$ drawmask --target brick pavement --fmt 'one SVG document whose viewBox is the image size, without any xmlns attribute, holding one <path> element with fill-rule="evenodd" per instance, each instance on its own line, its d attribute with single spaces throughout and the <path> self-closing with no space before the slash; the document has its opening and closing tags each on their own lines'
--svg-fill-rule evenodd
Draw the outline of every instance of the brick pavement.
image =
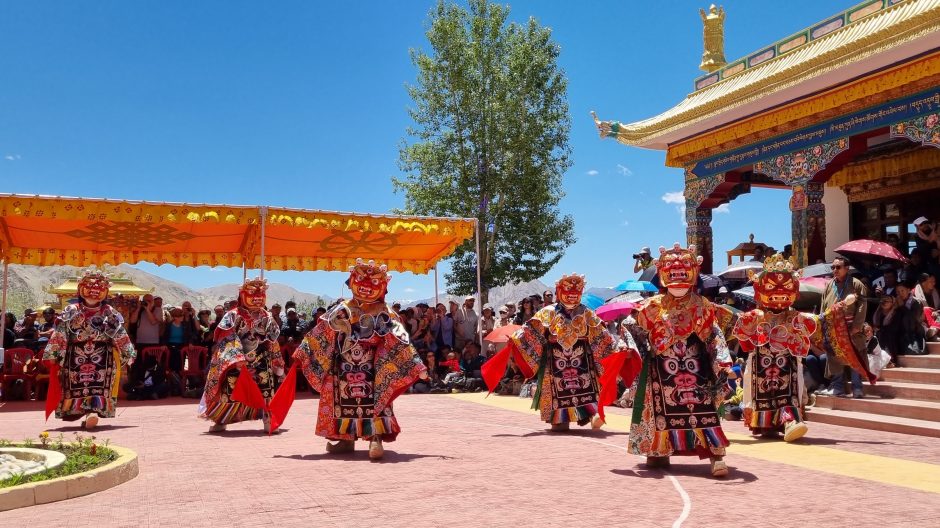
<svg viewBox="0 0 940 528">
<path fill-rule="evenodd" d="M 889 527 L 932 524 L 940 512 L 938 494 L 815 470 L 738 454 L 733 448 L 728 457 L 731 477 L 720 482 L 709 477 L 707 462 L 676 458 L 669 474 L 644 468 L 639 458 L 625 453 L 626 434 L 616 430 L 579 430 L 563 435 L 547 433 L 535 414 L 492 405 L 518 402 L 494 396 L 469 395 L 463 398 L 430 395 L 402 397 L 395 406 L 403 431 L 398 441 L 387 445 L 386 461 L 372 464 L 367 458 L 364 443 L 356 454 L 337 457 L 325 455 L 324 440 L 312 434 L 316 399 L 298 399 L 282 434 L 269 438 L 260 432 L 260 422 L 236 425 L 220 436 L 205 433 L 208 423 L 195 418 L 195 401 L 176 398 L 157 402 L 128 402 L 120 407 L 117 419 L 103 421 L 95 436 L 135 449 L 140 455 L 140 477 L 120 486 L 88 497 L 0 513 L 0 526 L 46 525 L 51 526 L 425 526 L 510 527 L 533 526 L 671 526 L 682 515 L 684 503 L 677 486 L 687 493 L 691 506 L 682 526 L 793 526 L 814 522 L 838 525 Z M 838 450 L 849 457 L 875 455 L 939 464 L 940 456 L 933 439 L 814 424 L 806 443 Z M 41 405 L 35 402 L 14 402 L 0 406 L 0 438 L 36 437 L 43 428 Z M 52 435 L 77 429 L 54 419 L 47 426 Z M 800 456 L 800 446 L 779 444 L 771 450 Z M 726 425 L 730 434 L 745 435 L 740 423 Z M 842 497 L 834 508 L 830 501 L 837 490 Z M 740 441 L 742 454 L 747 452 L 748 439 Z"/>
</svg>

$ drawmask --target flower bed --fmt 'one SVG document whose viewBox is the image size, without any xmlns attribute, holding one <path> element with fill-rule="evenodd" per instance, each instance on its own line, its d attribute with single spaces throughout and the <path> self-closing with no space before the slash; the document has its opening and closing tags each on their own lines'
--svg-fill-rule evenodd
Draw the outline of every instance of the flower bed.
<svg viewBox="0 0 940 528">
<path fill-rule="evenodd" d="M 0 489 L 7 488 L 33 482 L 38 482 L 88 471 L 105 465 L 117 459 L 118 455 L 115 451 L 109 448 L 107 439 L 103 444 L 97 444 L 95 436 L 86 436 L 76 433 L 74 439 L 65 442 L 64 435 L 60 434 L 53 440 L 47 432 L 42 432 L 37 442 L 29 439 L 16 443 L 6 440 L 0 439 L 0 447 L 21 447 L 43 449 L 60 452 L 66 456 L 65 462 L 55 468 L 30 475 L 17 474 L 0 481 Z"/>
</svg>

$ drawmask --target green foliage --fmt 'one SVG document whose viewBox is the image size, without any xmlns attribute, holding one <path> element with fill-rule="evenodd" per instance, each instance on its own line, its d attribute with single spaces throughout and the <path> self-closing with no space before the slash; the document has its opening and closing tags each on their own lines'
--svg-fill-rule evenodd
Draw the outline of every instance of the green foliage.
<svg viewBox="0 0 940 528">
<path fill-rule="evenodd" d="M 491 287 L 543 277 L 574 241 L 572 217 L 560 213 L 558 205 L 563 194 L 561 177 L 570 166 L 568 138 L 570 126 L 566 96 L 567 81 L 557 62 L 560 48 L 551 38 L 551 30 L 530 19 L 527 24 L 507 23 L 508 7 L 482 0 L 470 0 L 468 9 L 441 1 L 431 12 L 427 36 L 433 52 L 411 51 L 412 60 L 417 69 L 417 83 L 407 89 L 416 106 L 409 111 L 415 124 L 406 131 L 413 142 L 402 141 L 399 164 L 406 177 L 392 180 L 397 191 L 406 193 L 404 213 L 478 218 L 481 229 L 481 263 L 484 293 Z M 476 291 L 476 261 L 474 244 L 471 240 L 457 248 L 452 259 L 452 272 L 446 275 L 451 293 L 464 294 Z"/>
<path fill-rule="evenodd" d="M 0 488 L 9 487 L 24 483 L 42 481 L 83 472 L 102 466 L 117 459 L 117 453 L 108 447 L 109 439 L 102 445 L 97 444 L 95 436 L 86 437 L 76 432 L 74 440 L 65 444 L 61 433 L 54 442 L 48 443 L 48 432 L 44 436 L 40 434 L 40 443 L 48 449 L 61 452 L 66 455 L 66 461 L 58 467 L 39 473 L 27 476 L 18 474 L 4 480 L 0 480 Z M 33 439 L 25 439 L 21 447 L 34 447 Z M 0 446 L 7 447 L 16 445 L 6 440 L 0 440 Z"/>
</svg>

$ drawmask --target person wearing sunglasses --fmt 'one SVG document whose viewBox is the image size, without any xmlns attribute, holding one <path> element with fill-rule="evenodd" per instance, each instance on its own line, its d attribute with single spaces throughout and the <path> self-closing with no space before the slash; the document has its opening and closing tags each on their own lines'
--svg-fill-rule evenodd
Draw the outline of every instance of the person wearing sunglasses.
<svg viewBox="0 0 940 528">
<path fill-rule="evenodd" d="M 846 307 L 843 312 L 848 326 L 853 350 L 846 350 L 844 355 L 837 353 L 827 354 L 826 375 L 831 380 L 829 389 L 819 393 L 840 397 L 847 397 L 846 385 L 850 385 L 852 397 L 863 398 L 862 377 L 859 372 L 850 368 L 849 363 L 858 363 L 863 370 L 867 369 L 867 352 L 864 328 L 867 307 L 865 302 L 857 302 Z M 868 297 L 868 290 L 859 279 L 849 276 L 849 261 L 845 257 L 837 256 L 832 263 L 833 277 L 828 283 L 824 292 L 820 308 L 824 313 L 837 303 L 844 301 L 850 294 L 862 299 Z M 846 384 L 846 378 L 850 376 L 850 382 Z"/>
</svg>

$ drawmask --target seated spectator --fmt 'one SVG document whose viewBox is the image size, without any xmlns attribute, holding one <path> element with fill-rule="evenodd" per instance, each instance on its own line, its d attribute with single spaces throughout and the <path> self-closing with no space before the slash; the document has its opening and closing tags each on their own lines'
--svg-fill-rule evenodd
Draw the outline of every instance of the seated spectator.
<svg viewBox="0 0 940 528">
<path fill-rule="evenodd" d="M 321 317 L 325 315 L 327 311 L 326 308 L 322 307 L 318 307 L 314 313 L 313 316 L 313 323 L 311 324 L 317 324 Z"/>
<path fill-rule="evenodd" d="M 524 378 L 519 368 L 512 359 L 509 360 L 506 372 L 498 385 L 495 392 L 500 395 L 517 395 L 521 390 Z"/>
<path fill-rule="evenodd" d="M 24 317 L 20 322 L 15 325 L 14 330 L 16 334 L 16 340 L 23 346 L 33 348 L 38 337 L 38 326 L 36 322 L 37 314 L 33 309 L 27 308 L 24 312 Z"/>
<path fill-rule="evenodd" d="M 923 273 L 928 273 L 928 268 L 920 250 L 916 248 L 910 252 L 909 262 L 905 267 L 901 278 L 905 279 L 913 277 L 917 278 Z"/>
<path fill-rule="evenodd" d="M 482 334 L 485 336 L 495 328 L 496 324 L 496 320 L 493 311 L 492 307 L 489 305 L 485 305 L 482 310 L 481 315 Z"/>
<path fill-rule="evenodd" d="M 935 310 L 928 307 L 924 307 L 924 316 L 925 324 L 927 328 L 925 336 L 927 341 L 932 342 L 940 341 L 940 310 Z"/>
<path fill-rule="evenodd" d="M 54 308 L 48 307 L 42 311 L 43 321 L 38 328 L 38 348 L 42 350 L 54 331 L 55 327 L 56 312 Z"/>
<path fill-rule="evenodd" d="M 29 398 L 34 400 L 39 399 L 44 400 L 46 396 L 46 390 L 48 389 L 49 371 L 47 366 L 43 362 L 41 358 L 34 356 L 27 361 L 24 367 L 24 373 L 34 376 L 35 381 L 33 385 L 34 394 Z"/>
<path fill-rule="evenodd" d="M 143 369 L 137 380 L 125 384 L 124 389 L 127 394 L 127 400 L 161 399 L 168 396 L 170 388 L 166 380 L 164 368 L 157 361 L 156 357 L 151 355 L 145 358 L 143 364 Z"/>
<path fill-rule="evenodd" d="M 888 295 L 882 295 L 879 301 L 879 306 L 873 316 L 873 322 L 875 333 L 882 349 L 889 353 L 896 365 L 897 356 L 900 344 L 901 318 L 899 314 L 897 301 L 892 297 Z"/>
<path fill-rule="evenodd" d="M 920 355 L 927 354 L 925 341 L 926 335 L 926 325 L 924 321 L 923 305 L 911 294 L 917 284 L 916 280 L 909 280 L 897 286 L 897 296 L 898 306 L 901 313 L 901 326 L 899 354 L 906 355 Z"/>
<path fill-rule="evenodd" d="M 897 270 L 893 269 L 887 269 L 880 278 L 876 279 L 872 284 L 877 295 L 882 295 L 882 294 L 894 296 L 895 294 L 898 283 L 898 277 Z"/>
<path fill-rule="evenodd" d="M 214 328 L 210 319 L 212 312 L 207 309 L 203 309 L 198 312 L 195 325 L 196 331 L 196 335 L 194 338 L 194 343 L 198 345 L 211 349 L 213 342 L 213 334 Z"/>
<path fill-rule="evenodd" d="M 437 363 L 436 357 L 434 351 L 429 351 L 421 357 L 427 369 L 428 377 L 426 380 L 417 380 L 413 386 L 413 393 L 424 394 L 434 392 L 443 392 L 443 382 L 440 369 Z"/>
<path fill-rule="evenodd" d="M 440 365 L 445 376 L 445 381 L 447 381 L 447 377 L 453 374 L 458 374 L 462 372 L 461 370 L 460 363 L 455 352 L 447 350 L 446 355 L 446 360 L 441 362 Z"/>
<path fill-rule="evenodd" d="M 276 303 L 271 306 L 270 313 L 273 321 L 278 328 L 282 327 L 284 323 L 282 316 L 282 305 Z"/>
<path fill-rule="evenodd" d="M 932 309 L 940 309 L 940 293 L 936 288 L 936 280 L 934 276 L 922 272 L 917 278 L 918 283 L 913 292 L 914 297 L 924 305 Z"/>
<path fill-rule="evenodd" d="M 804 378 L 807 392 L 814 392 L 818 394 L 827 390 L 830 381 L 825 376 L 827 357 L 826 353 L 822 350 L 815 346 L 811 346 L 810 352 L 804 359 Z"/>
</svg>

